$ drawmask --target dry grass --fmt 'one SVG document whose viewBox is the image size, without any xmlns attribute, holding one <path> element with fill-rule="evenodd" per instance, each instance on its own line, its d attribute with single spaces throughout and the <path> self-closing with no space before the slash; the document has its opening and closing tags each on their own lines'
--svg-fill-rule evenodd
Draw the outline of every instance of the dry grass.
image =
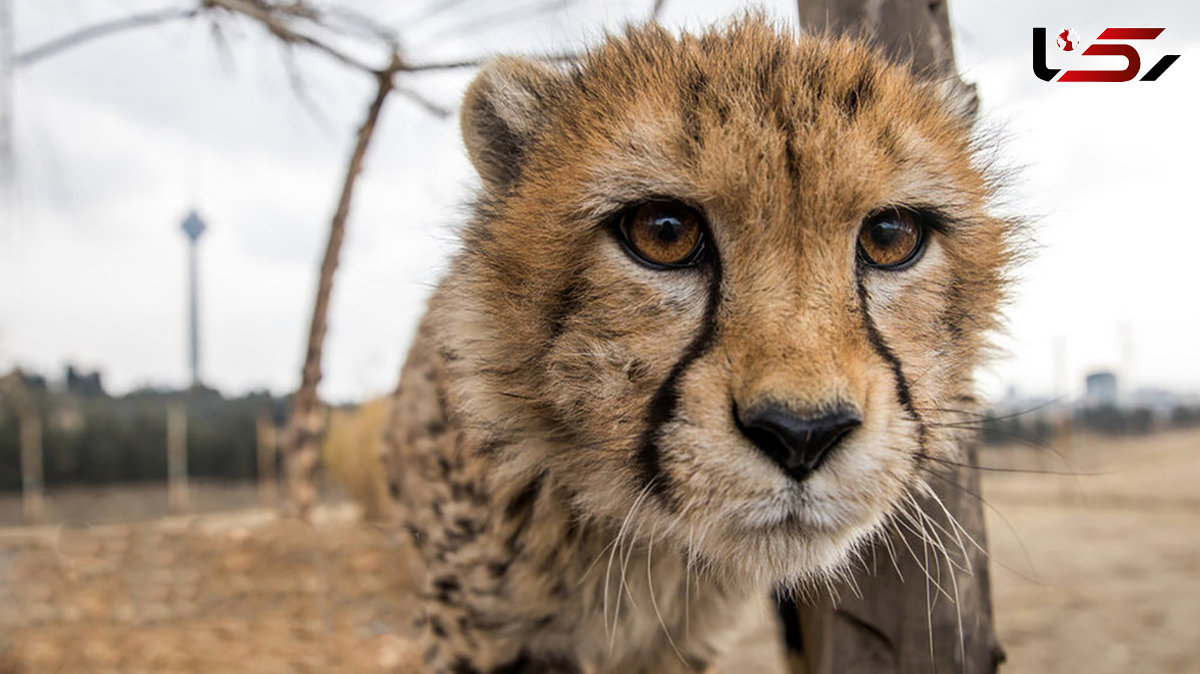
<svg viewBox="0 0 1200 674">
<path fill-rule="evenodd" d="M 398 599 L 409 592 L 403 545 L 386 532 L 343 517 L 313 526 L 260 513 L 222 520 L 211 518 L 181 519 L 81 529 L 8 530 L 0 536 L 0 672 L 322 672 L 404 671 L 400 665 L 418 658 L 411 652 L 411 610 Z"/>
<path fill-rule="evenodd" d="M 390 399 L 380 398 L 365 403 L 351 410 L 335 410 L 330 414 L 329 426 L 322 448 L 322 459 L 331 479 L 345 490 L 360 506 L 366 521 L 384 521 L 391 511 L 384 472 L 380 457 L 380 442 Z"/>
</svg>

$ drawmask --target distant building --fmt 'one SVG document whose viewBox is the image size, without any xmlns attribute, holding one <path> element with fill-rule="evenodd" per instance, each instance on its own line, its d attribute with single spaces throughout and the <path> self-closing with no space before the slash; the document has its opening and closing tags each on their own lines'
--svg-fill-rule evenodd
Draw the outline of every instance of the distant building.
<svg viewBox="0 0 1200 674">
<path fill-rule="evenodd" d="M 1117 378 L 1114 373 L 1107 371 L 1092 372 L 1086 376 L 1086 390 L 1084 402 L 1086 407 L 1116 407 L 1118 400 L 1117 396 L 1118 392 Z"/>
<path fill-rule="evenodd" d="M 69 364 L 66 369 L 66 386 L 69 393 L 88 396 L 105 396 L 100 371 L 84 372 Z"/>
</svg>

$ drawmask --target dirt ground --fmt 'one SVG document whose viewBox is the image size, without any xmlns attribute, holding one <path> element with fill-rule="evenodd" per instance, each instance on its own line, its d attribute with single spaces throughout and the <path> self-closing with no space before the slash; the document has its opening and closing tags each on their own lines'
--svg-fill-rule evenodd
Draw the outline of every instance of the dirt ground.
<svg viewBox="0 0 1200 674">
<path fill-rule="evenodd" d="M 984 476 L 997 628 L 1009 658 L 1008 672 L 1153 672 L 1200 673 L 1200 431 L 1164 433 L 1144 438 L 1076 438 L 1060 457 L 1033 450 L 991 450 L 984 455 L 984 465 L 1075 472 L 1075 476 L 990 472 Z"/>
<path fill-rule="evenodd" d="M 269 511 L 243 511 L 232 515 L 173 519 L 135 525 L 112 525 L 81 529 L 0 530 L 0 672 L 350 672 L 393 671 L 400 662 L 410 660 L 405 634 L 413 619 L 395 599 L 407 593 L 407 571 L 394 561 L 403 557 L 398 539 L 387 531 L 357 522 L 352 508 L 323 508 L 315 525 L 276 520 Z"/>
<path fill-rule="evenodd" d="M 346 672 L 401 671 L 400 664 L 416 656 L 407 642 L 414 609 L 397 601 L 407 587 L 402 538 L 386 529 L 358 522 L 351 507 L 327 505 L 313 526 L 276 520 L 269 511 L 252 509 L 136 523 L 0 529 L 0 674 L 54 672 Z M 998 631 L 1008 655 L 1008 672 L 1200 672 L 1200 430 L 1126 439 L 1077 438 L 1056 457 L 1046 452 L 1011 448 L 987 450 L 982 460 L 989 467 L 1075 473 L 1071 476 L 989 470 L 984 476 Z M 101 521 L 122 519 L 97 504 L 93 513 L 110 512 Z"/>
</svg>

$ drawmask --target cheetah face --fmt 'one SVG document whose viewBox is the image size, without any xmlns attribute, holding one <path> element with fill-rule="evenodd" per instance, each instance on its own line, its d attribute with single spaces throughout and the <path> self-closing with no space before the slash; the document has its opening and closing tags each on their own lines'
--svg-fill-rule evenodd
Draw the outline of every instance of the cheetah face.
<svg viewBox="0 0 1200 674">
<path fill-rule="evenodd" d="M 610 41 L 567 73 L 516 60 L 500 60 L 480 74 L 463 105 L 463 136 L 485 184 L 452 279 L 455 334 L 445 336 L 462 355 L 464 405 L 489 434 L 516 437 L 500 460 L 551 474 L 582 517 L 613 523 L 645 543 L 670 543 L 708 567 L 763 583 L 794 582 L 834 569 L 921 484 L 925 469 L 954 458 L 948 411 L 971 403 L 972 377 L 993 327 L 1009 252 L 1007 223 L 986 214 L 990 185 L 972 158 L 971 123 L 934 85 L 918 81 L 853 42 L 793 38 L 752 19 L 698 38 L 677 38 L 653 26 Z"/>
</svg>

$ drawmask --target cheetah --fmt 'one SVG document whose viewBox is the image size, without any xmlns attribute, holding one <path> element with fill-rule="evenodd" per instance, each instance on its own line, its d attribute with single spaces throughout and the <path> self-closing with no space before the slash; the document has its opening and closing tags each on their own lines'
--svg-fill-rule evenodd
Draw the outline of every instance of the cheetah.
<svg viewBox="0 0 1200 674">
<path fill-rule="evenodd" d="M 418 556 L 423 664 L 431 672 L 710 672 L 774 588 L 797 588 L 841 573 L 908 495 L 925 489 L 924 472 L 934 462 L 954 459 L 961 436 L 950 412 L 976 405 L 972 372 L 985 360 L 1014 253 L 1013 222 L 990 215 L 995 183 L 980 159 L 971 106 L 942 83 L 923 80 L 852 39 L 794 35 L 752 14 L 699 35 L 675 35 L 654 24 L 626 29 L 567 67 L 503 57 L 484 67 L 465 93 L 460 120 L 466 148 L 482 182 L 457 252 L 431 298 L 404 365 L 385 433 L 384 458 L 393 495 Z"/>
</svg>

